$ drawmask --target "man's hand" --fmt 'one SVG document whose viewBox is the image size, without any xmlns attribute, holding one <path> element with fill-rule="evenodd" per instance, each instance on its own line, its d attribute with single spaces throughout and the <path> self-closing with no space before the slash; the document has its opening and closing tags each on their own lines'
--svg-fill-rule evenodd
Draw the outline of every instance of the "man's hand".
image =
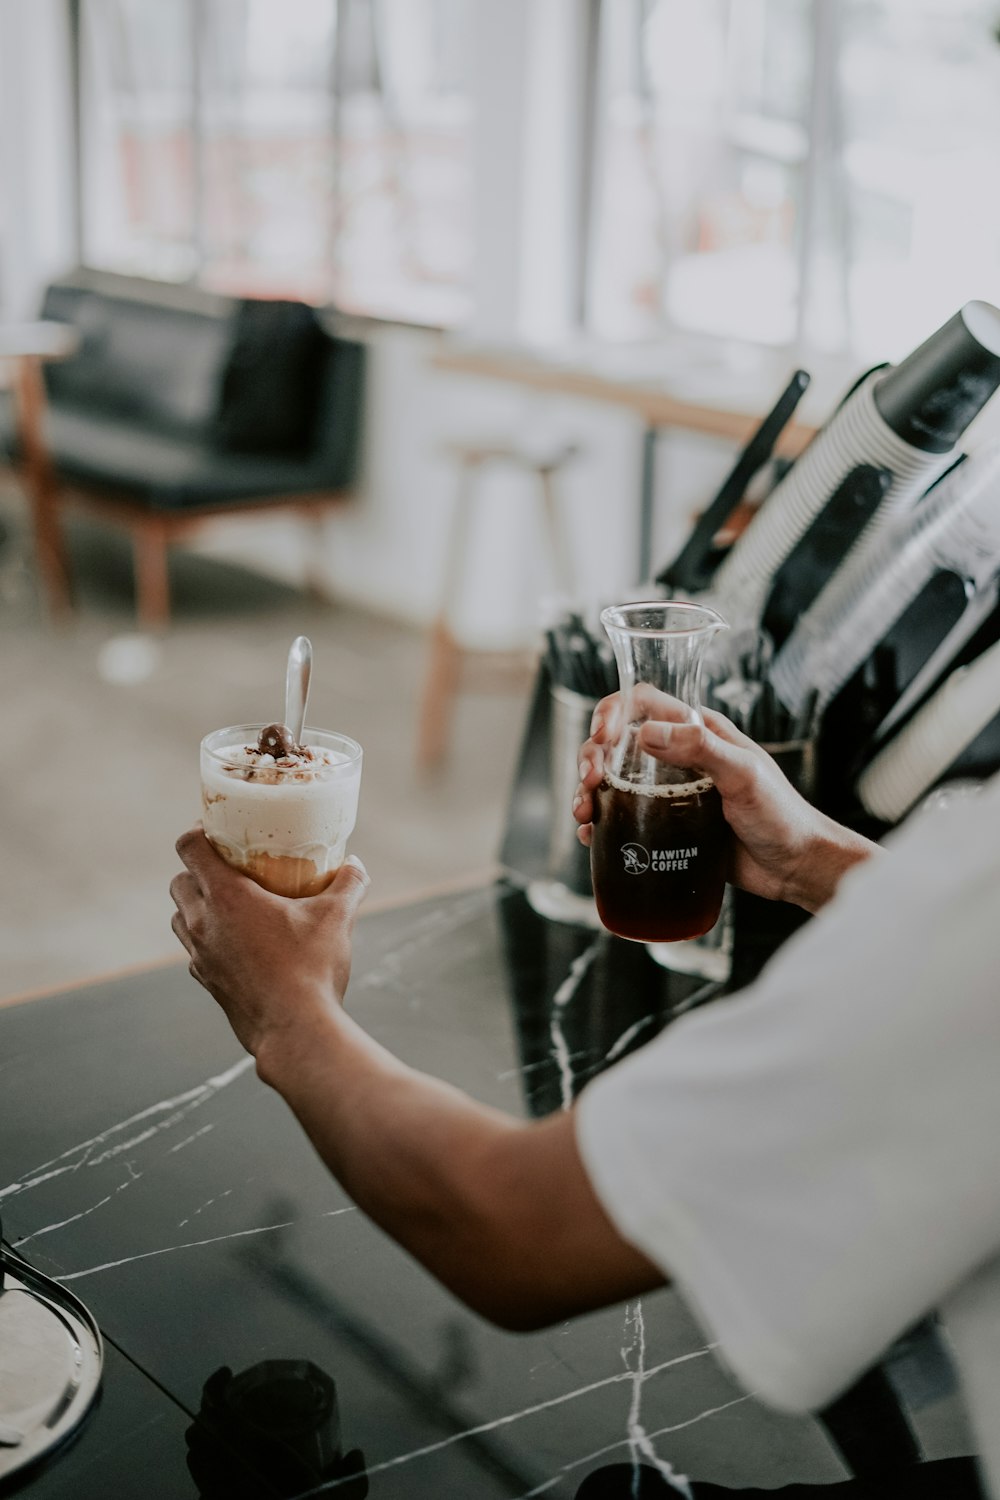
<svg viewBox="0 0 1000 1500">
<path fill-rule="evenodd" d="M 329 1017 L 331 1007 L 342 1002 L 350 974 L 352 933 L 359 906 L 370 882 L 362 863 L 350 857 L 326 891 L 312 898 L 289 899 L 273 895 L 230 866 L 217 854 L 199 827 L 182 835 L 175 846 L 187 870 L 174 878 L 169 890 L 177 908 L 171 926 L 190 955 L 190 972 L 220 1003 L 242 1045 L 256 1057 L 263 1042 L 280 1034 L 296 1033 L 299 1044 Z"/>
<path fill-rule="evenodd" d="M 722 797 L 725 815 L 735 835 L 729 879 L 741 888 L 766 898 L 786 900 L 814 912 L 830 898 L 846 869 L 875 852 L 878 846 L 834 822 L 809 804 L 790 784 L 774 760 L 721 714 L 705 709 L 703 724 L 690 723 L 690 710 L 676 699 L 649 688 L 639 688 L 637 706 L 648 718 L 638 734 L 641 748 L 665 764 L 696 768 L 711 776 Z M 580 751 L 580 781 L 572 807 L 582 843 L 589 846 L 592 836 L 593 795 L 602 778 L 605 755 L 617 740 L 622 728 L 622 698 L 616 693 L 598 702 L 592 719 L 591 735 Z"/>
<path fill-rule="evenodd" d="M 173 880 L 174 930 L 191 956 L 191 972 L 223 1007 L 240 1041 L 256 1057 L 258 1075 L 286 1100 L 332 1173 L 364 1211 L 469 1305 L 508 1328 L 536 1327 L 649 1290 L 663 1283 L 663 1273 L 617 1233 L 594 1193 L 578 1150 L 570 1112 L 530 1125 L 481 1104 L 393 1058 L 340 1008 L 351 966 L 350 936 L 369 879 L 358 861 L 348 861 L 326 892 L 312 898 L 288 899 L 270 894 L 221 860 L 199 828 L 183 835 L 176 846 L 187 870 Z"/>
</svg>

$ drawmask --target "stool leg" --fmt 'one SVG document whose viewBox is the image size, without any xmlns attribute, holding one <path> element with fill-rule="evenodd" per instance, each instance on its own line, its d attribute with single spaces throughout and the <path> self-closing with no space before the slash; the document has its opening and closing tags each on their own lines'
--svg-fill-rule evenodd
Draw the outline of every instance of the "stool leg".
<svg viewBox="0 0 1000 1500">
<path fill-rule="evenodd" d="M 318 506 L 302 506 L 300 511 L 304 525 L 305 552 L 304 557 L 304 572 L 307 591 L 318 603 L 329 604 L 333 602 L 333 595 L 324 565 L 326 543 L 325 510 Z"/>
<path fill-rule="evenodd" d="M 417 763 L 422 770 L 430 769 L 442 760 L 448 747 L 455 699 L 458 688 L 461 650 L 450 628 L 451 614 L 461 581 L 462 567 L 468 551 L 470 514 L 476 474 L 481 465 L 479 457 L 471 456 L 463 461 L 448 537 L 440 607 L 431 630 L 428 663 L 420 702 L 417 747 Z"/>
<path fill-rule="evenodd" d="M 429 662 L 422 695 L 418 732 L 418 766 L 424 771 L 434 767 L 444 758 L 450 740 L 454 703 L 458 688 L 461 651 L 444 618 L 439 617 L 432 627 Z"/>
<path fill-rule="evenodd" d="M 166 529 L 157 517 L 142 517 L 133 530 L 133 549 L 137 618 L 138 624 L 148 630 L 161 631 L 169 627 L 170 611 Z"/>
<path fill-rule="evenodd" d="M 72 604 L 67 557 L 58 514 L 59 488 L 46 443 L 44 431 L 45 392 L 40 362 L 36 358 L 25 356 L 17 361 L 15 376 L 15 393 L 25 486 L 30 501 L 38 569 L 51 613 L 55 617 L 65 616 Z"/>
<path fill-rule="evenodd" d="M 555 470 L 546 467 L 538 470 L 541 487 L 546 534 L 556 589 L 571 598 L 574 592 L 574 582 L 571 558 L 570 538 L 561 518 L 555 484 Z"/>
</svg>

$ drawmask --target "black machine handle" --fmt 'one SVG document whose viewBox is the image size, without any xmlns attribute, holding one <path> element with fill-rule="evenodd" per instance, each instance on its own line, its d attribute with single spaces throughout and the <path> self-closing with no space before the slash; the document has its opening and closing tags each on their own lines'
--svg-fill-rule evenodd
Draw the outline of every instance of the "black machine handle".
<svg viewBox="0 0 1000 1500">
<path fill-rule="evenodd" d="M 889 489 L 893 476 L 889 469 L 862 464 L 849 473 L 776 571 L 761 620 L 777 650 L 783 645 L 802 612 L 814 601 L 844 559 L 846 553 L 865 527 Z"/>
<path fill-rule="evenodd" d="M 777 440 L 793 413 L 810 382 L 809 372 L 799 369 L 793 375 L 772 409 L 763 420 L 741 452 L 733 468 L 714 499 L 702 515 L 680 553 L 656 577 L 656 583 L 662 587 L 691 591 L 703 588 L 709 580 L 712 572 L 709 562 L 713 538 L 742 499 L 752 478 L 770 458 Z"/>
</svg>

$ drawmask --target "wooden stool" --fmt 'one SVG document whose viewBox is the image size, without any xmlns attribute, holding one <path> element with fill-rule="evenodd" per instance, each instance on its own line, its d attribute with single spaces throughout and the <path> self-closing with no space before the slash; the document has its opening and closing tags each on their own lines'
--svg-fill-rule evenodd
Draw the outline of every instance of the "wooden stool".
<svg viewBox="0 0 1000 1500">
<path fill-rule="evenodd" d="M 541 457 L 505 442 L 450 443 L 447 450 L 459 463 L 459 484 L 449 532 L 440 607 L 431 628 L 428 660 L 419 712 L 417 759 L 419 767 L 428 769 L 442 761 L 449 744 L 455 698 L 459 689 L 462 658 L 468 654 L 458 642 L 451 627 L 451 614 L 468 558 L 471 510 L 475 499 L 476 482 L 487 464 L 500 463 L 537 475 L 542 503 L 545 533 L 557 588 L 568 596 L 573 595 L 571 552 L 556 502 L 555 475 L 579 451 L 573 444 Z"/>
</svg>

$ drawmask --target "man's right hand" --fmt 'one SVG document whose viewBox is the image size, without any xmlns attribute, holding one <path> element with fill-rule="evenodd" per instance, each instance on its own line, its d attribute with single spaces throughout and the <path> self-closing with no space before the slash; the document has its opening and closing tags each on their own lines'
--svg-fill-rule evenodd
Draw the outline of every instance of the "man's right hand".
<svg viewBox="0 0 1000 1500">
<path fill-rule="evenodd" d="M 173 879 L 169 890 L 176 907 L 172 928 L 190 956 L 190 972 L 221 1006 L 241 1044 L 257 1058 L 259 1075 L 264 1076 L 261 1047 L 273 1054 L 278 1047 L 309 1048 L 333 1008 L 342 1004 L 350 972 L 352 931 L 370 879 L 361 862 L 350 855 L 327 890 L 305 898 L 282 897 L 265 890 L 220 857 L 199 826 L 180 836 L 176 849 L 187 869 Z"/>
<path fill-rule="evenodd" d="M 772 758 L 721 714 L 705 709 L 703 723 L 690 723 L 690 710 L 678 700 L 644 687 L 638 705 L 647 718 L 638 737 L 642 749 L 665 764 L 698 769 L 711 777 L 722 798 L 725 815 L 735 837 L 729 877 L 734 884 L 759 896 L 788 901 L 815 912 L 831 897 L 846 870 L 875 852 L 879 847 L 816 810 L 791 785 Z M 592 835 L 593 795 L 602 778 L 605 754 L 617 740 L 622 728 L 622 700 L 618 693 L 599 701 L 592 718 L 591 735 L 580 750 L 580 780 L 573 806 L 581 841 L 589 846 Z"/>
</svg>

